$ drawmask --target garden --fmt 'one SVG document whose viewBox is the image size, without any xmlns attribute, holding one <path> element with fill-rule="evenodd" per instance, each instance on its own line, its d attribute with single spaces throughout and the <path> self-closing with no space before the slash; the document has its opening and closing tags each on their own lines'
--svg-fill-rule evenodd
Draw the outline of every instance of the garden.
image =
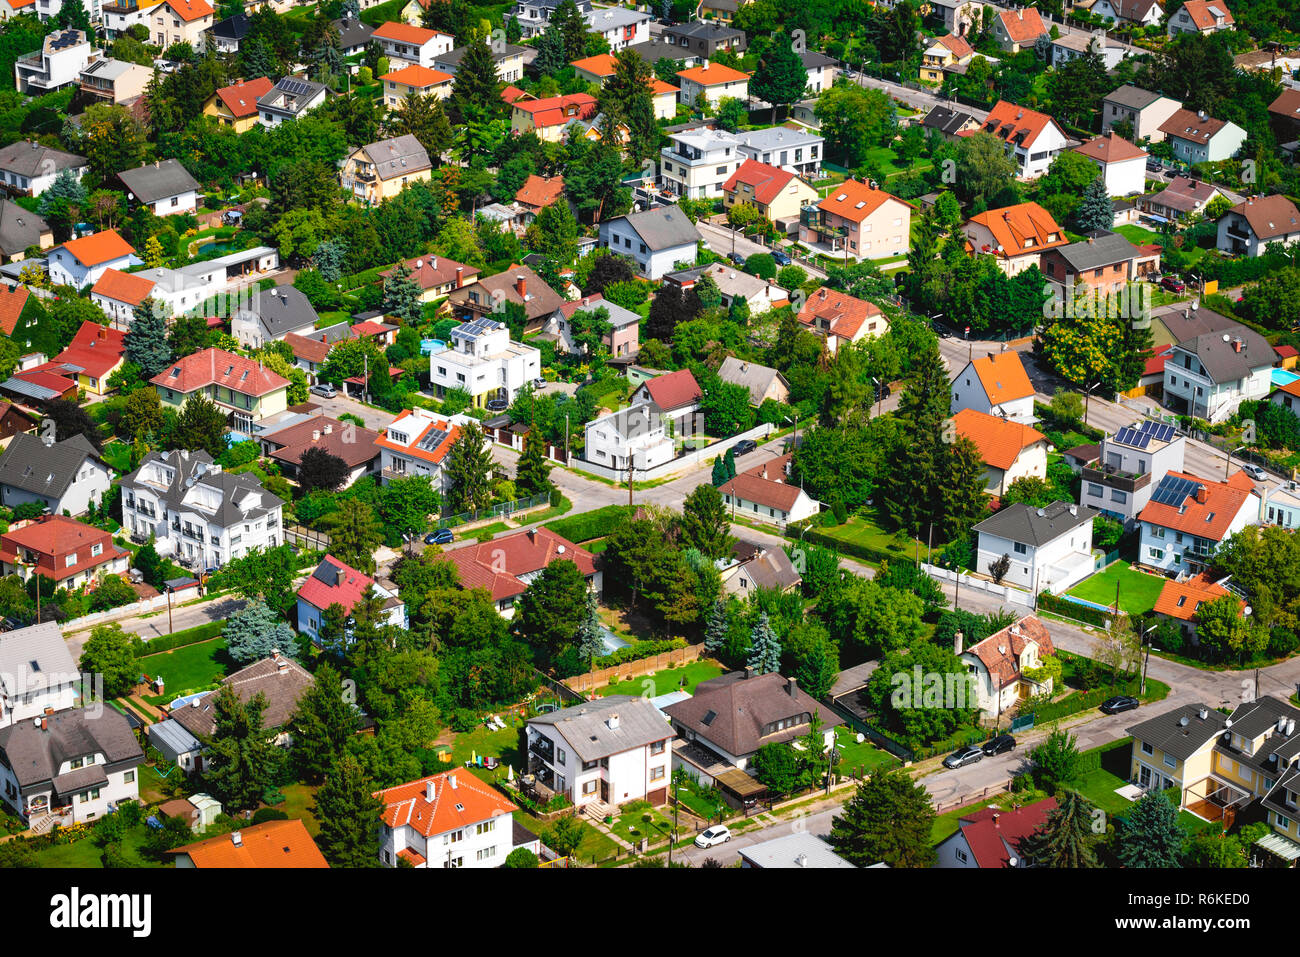
<svg viewBox="0 0 1300 957">
<path fill-rule="evenodd" d="M 1154 575 L 1132 568 L 1128 562 L 1120 560 L 1112 563 L 1104 570 L 1089 577 L 1067 591 L 1067 595 L 1107 607 L 1113 607 L 1118 599 L 1120 611 L 1131 616 L 1144 615 L 1151 612 L 1166 580 L 1163 576 Z"/>
</svg>

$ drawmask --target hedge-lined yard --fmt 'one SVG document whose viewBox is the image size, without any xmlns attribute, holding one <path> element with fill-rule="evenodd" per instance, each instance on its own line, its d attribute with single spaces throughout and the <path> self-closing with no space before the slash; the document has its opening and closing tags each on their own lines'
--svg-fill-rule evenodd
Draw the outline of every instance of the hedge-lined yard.
<svg viewBox="0 0 1300 957">
<path fill-rule="evenodd" d="M 617 505 L 611 505 L 547 523 L 544 527 L 576 544 L 608 536 L 629 513 L 629 506 Z"/>
</svg>

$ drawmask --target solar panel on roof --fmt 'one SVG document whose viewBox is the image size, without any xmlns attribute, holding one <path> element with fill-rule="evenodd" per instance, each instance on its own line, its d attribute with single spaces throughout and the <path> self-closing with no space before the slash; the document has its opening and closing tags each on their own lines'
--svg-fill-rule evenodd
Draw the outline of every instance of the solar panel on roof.
<svg viewBox="0 0 1300 957">
<path fill-rule="evenodd" d="M 1123 427 L 1116 433 L 1114 441 L 1119 444 L 1140 449 L 1146 449 L 1150 440 L 1150 436 L 1131 427 Z"/>
<path fill-rule="evenodd" d="M 322 562 L 317 568 L 313 574 L 313 576 L 330 587 L 335 587 L 338 583 L 340 571 L 337 567 L 328 562 Z"/>
<path fill-rule="evenodd" d="M 1142 431 L 1150 435 L 1155 441 L 1164 442 L 1171 441 L 1175 434 L 1174 427 L 1165 423 L 1156 422 L 1151 420 L 1147 420 L 1142 423 L 1140 427 Z"/>
<path fill-rule="evenodd" d="M 279 86 L 282 91 L 294 95 L 303 95 L 311 92 L 311 86 L 303 81 L 292 77 L 286 77 L 280 81 Z"/>
<path fill-rule="evenodd" d="M 419 448 L 426 451 L 433 452 L 449 433 L 443 429 L 432 428 L 419 443 Z"/>
</svg>

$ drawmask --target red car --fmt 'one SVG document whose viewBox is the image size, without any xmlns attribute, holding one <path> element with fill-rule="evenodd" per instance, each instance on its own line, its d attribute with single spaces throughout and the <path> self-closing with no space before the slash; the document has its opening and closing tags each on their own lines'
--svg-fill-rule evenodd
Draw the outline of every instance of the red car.
<svg viewBox="0 0 1300 957">
<path fill-rule="evenodd" d="M 1186 289 L 1186 283 L 1176 277 L 1168 276 L 1162 279 L 1160 284 L 1163 288 L 1176 293 L 1183 293 Z"/>
</svg>

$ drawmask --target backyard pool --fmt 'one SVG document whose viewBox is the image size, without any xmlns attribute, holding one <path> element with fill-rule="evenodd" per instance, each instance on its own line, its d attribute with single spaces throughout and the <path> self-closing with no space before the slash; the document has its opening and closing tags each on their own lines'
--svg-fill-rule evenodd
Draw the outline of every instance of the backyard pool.
<svg viewBox="0 0 1300 957">
<path fill-rule="evenodd" d="M 1287 370 L 1278 368 L 1274 368 L 1270 370 L 1271 381 L 1275 386 L 1282 387 L 1300 379 L 1300 374 Z"/>
</svg>

